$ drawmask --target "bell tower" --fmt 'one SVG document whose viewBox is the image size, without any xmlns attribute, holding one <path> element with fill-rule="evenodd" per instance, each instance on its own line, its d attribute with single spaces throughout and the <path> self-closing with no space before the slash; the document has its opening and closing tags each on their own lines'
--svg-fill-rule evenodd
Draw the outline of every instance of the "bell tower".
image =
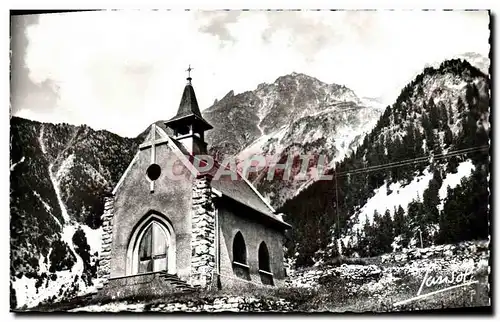
<svg viewBox="0 0 500 322">
<path fill-rule="evenodd" d="M 188 72 L 187 83 L 184 89 L 180 104 L 176 115 L 171 119 L 165 122 L 165 125 L 174 131 L 174 138 L 183 144 L 186 149 L 193 155 L 206 154 L 207 152 L 207 144 L 204 138 L 204 132 L 213 128 L 202 116 L 198 106 L 197 100 L 195 94 L 194 89 L 191 83 L 192 79 L 190 75 L 192 69 L 189 65 Z"/>
</svg>

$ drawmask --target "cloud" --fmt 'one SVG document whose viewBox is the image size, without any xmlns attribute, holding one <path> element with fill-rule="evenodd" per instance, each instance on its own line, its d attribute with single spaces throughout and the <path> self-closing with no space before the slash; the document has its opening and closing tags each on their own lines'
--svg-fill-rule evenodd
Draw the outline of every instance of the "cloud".
<svg viewBox="0 0 500 322">
<path fill-rule="evenodd" d="M 215 36 L 219 38 L 222 45 L 225 42 L 229 42 L 233 43 L 238 40 L 231 34 L 230 25 L 237 22 L 241 12 L 239 11 L 202 11 L 196 13 L 196 18 L 200 20 L 200 24 L 199 31 L 205 33 Z"/>
<path fill-rule="evenodd" d="M 272 42 L 272 35 L 281 30 L 285 30 L 292 35 L 291 42 L 291 46 L 302 53 L 308 60 L 313 60 L 317 54 L 324 50 L 336 45 L 348 42 L 370 42 L 374 37 L 374 16 L 372 12 L 367 11 L 314 11 L 286 11 L 268 12 L 266 15 L 269 24 L 262 34 L 262 39 L 267 43 Z"/>
<path fill-rule="evenodd" d="M 221 11 L 217 12 L 171 11 L 101 11 L 43 15 L 36 18 L 17 17 L 13 30 L 12 95 L 13 114 L 78 124 L 85 123 L 95 128 L 104 128 L 122 135 L 135 136 L 154 121 L 169 118 L 176 113 L 186 76 L 185 70 L 190 63 L 194 68 L 193 81 L 200 108 L 208 108 L 215 98 L 221 98 L 231 89 L 236 93 L 255 89 L 259 83 L 274 81 L 278 77 L 295 71 L 305 73 L 328 83 L 344 84 L 361 96 L 383 97 L 387 101 L 393 100 L 402 87 L 428 63 L 466 52 L 477 52 L 487 57 L 489 49 L 488 39 L 489 35 L 487 13 L 440 12 L 348 11 L 270 11 Z"/>
<path fill-rule="evenodd" d="M 37 15 L 27 15 L 25 16 L 13 16 L 11 22 L 11 80 L 10 84 L 11 94 L 11 113 L 15 114 L 24 109 L 35 106 L 40 113 L 47 113 L 54 109 L 58 98 L 58 87 L 50 78 L 46 78 L 43 82 L 34 82 L 30 77 L 30 71 L 25 64 L 25 58 L 29 43 L 26 34 L 27 29 L 31 26 L 37 25 L 39 20 Z"/>
</svg>

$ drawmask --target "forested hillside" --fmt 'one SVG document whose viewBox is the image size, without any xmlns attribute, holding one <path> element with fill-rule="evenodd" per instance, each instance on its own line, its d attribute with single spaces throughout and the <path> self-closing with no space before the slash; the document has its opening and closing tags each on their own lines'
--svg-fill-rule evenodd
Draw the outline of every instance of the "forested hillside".
<svg viewBox="0 0 500 322">
<path fill-rule="evenodd" d="M 387 107 L 375 127 L 351 156 L 336 164 L 336 180 L 315 182 L 293 199 L 288 201 L 278 210 L 288 215 L 286 220 L 294 226 L 288 245 L 288 256 L 295 257 L 297 266 L 309 265 L 336 256 L 340 251 L 344 255 L 372 256 L 404 247 L 410 247 L 417 244 L 427 246 L 434 243 L 453 243 L 466 240 L 488 238 L 489 161 L 489 78 L 464 60 L 447 60 L 437 68 L 428 67 L 402 90 L 395 103 Z"/>
<path fill-rule="evenodd" d="M 49 124 L 12 117 L 10 124 L 11 145 L 10 190 L 10 265 L 12 294 L 18 292 L 19 298 L 14 297 L 19 305 L 35 303 L 53 296 L 58 298 L 80 291 L 93 284 L 92 279 L 96 275 L 97 256 L 100 249 L 100 228 L 104 193 L 116 184 L 136 151 L 140 139 L 127 139 L 106 131 L 95 131 L 86 126 L 75 126 L 67 124 Z"/>
</svg>

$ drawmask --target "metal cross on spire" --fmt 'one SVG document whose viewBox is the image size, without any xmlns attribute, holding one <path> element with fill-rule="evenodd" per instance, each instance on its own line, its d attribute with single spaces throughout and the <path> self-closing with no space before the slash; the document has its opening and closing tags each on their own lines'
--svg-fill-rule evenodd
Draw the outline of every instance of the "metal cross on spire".
<svg viewBox="0 0 500 322">
<path fill-rule="evenodd" d="M 191 77 L 190 74 L 191 70 L 193 70 L 193 67 L 192 69 L 189 63 L 189 66 L 187 70 L 186 70 L 188 73 L 188 77 L 187 79 L 190 84 L 192 79 Z"/>
</svg>

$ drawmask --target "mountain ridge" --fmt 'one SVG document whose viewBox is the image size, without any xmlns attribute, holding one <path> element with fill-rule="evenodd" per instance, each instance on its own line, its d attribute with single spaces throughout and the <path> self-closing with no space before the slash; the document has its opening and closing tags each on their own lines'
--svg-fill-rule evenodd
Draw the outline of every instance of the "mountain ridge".
<svg viewBox="0 0 500 322">
<path fill-rule="evenodd" d="M 232 90 L 212 106 L 214 110 L 202 114 L 223 130 L 207 137 L 214 145 L 213 154 L 246 157 L 241 153 L 272 155 L 280 159 L 287 155 L 308 154 L 326 154 L 339 171 L 349 171 L 360 166 L 376 165 L 388 158 L 384 148 L 395 157 L 389 161 L 418 156 L 416 150 L 403 149 L 418 144 L 423 149 L 442 143 L 444 152 L 465 148 L 480 139 L 471 132 L 480 126 L 489 130 L 489 120 L 484 109 L 484 101 L 489 95 L 489 83 L 486 76 L 473 68 L 469 63 L 454 60 L 439 67 L 426 69 L 402 90 L 396 102 L 388 108 L 367 107 L 355 93 L 341 85 L 332 86 L 299 74 L 279 77 L 273 84 L 262 83 L 254 90 L 235 95 Z M 11 259 L 11 291 L 19 306 L 35 304 L 40 301 L 53 301 L 92 290 L 100 241 L 100 217 L 103 205 L 102 197 L 119 179 L 148 131 L 149 126 L 135 138 L 125 138 L 106 130 L 94 130 L 86 125 L 52 124 L 11 117 L 10 205 Z M 305 257 L 321 260 L 338 254 L 337 243 L 352 244 L 341 246 L 346 253 L 375 252 L 386 247 L 370 226 L 361 225 L 360 245 L 350 243 L 359 233 L 351 229 L 363 206 L 386 187 L 386 197 L 395 182 L 410 184 L 426 169 L 415 168 L 419 175 L 407 170 L 392 172 L 397 180 L 391 183 L 384 177 L 371 176 L 373 183 L 368 186 L 351 178 L 348 185 L 341 188 L 352 186 L 349 192 L 340 191 L 340 213 L 342 228 L 340 233 L 335 227 L 336 210 L 334 206 L 335 194 L 331 182 L 270 182 L 257 177 L 268 169 L 268 165 L 253 177 L 257 189 L 289 216 L 284 219 L 294 225 L 293 245 L 289 244 L 288 257 L 298 259 L 298 265 L 310 264 Z M 456 199 L 463 193 L 482 192 L 484 160 L 468 155 L 467 159 L 451 158 L 449 163 L 438 165 L 444 182 L 450 172 L 447 167 L 462 169 L 462 164 L 470 159 L 474 166 L 464 184 L 458 184 L 447 193 L 440 206 L 450 215 L 459 204 L 469 210 L 470 204 L 460 204 Z M 406 206 L 421 214 L 423 202 L 410 203 Z M 428 169 L 429 184 L 440 178 Z M 379 132 L 390 124 L 400 130 Z M 441 103 L 445 106 L 448 122 L 444 121 Z M 374 227 L 383 221 L 378 219 L 369 221 Z M 391 138 L 401 140 L 396 144 L 386 144 Z M 320 202 L 317 198 L 326 196 L 329 202 Z M 424 122 L 423 114 L 435 115 Z M 318 102 L 333 106 L 318 108 Z M 437 98 L 432 108 L 430 98 Z M 468 117 L 477 123 L 467 124 Z M 314 240 L 306 239 L 306 235 L 315 236 Z M 410 126 L 416 120 L 420 127 Z M 436 144 L 428 144 L 431 137 Z M 484 195 L 475 195 L 479 201 Z M 309 205 L 305 210 L 300 204 Z"/>
<path fill-rule="evenodd" d="M 489 119 L 489 78 L 484 74 L 464 60 L 446 60 L 438 68 L 428 67 L 403 89 L 394 104 L 386 109 L 374 128 L 365 138 L 355 152 L 336 165 L 337 172 L 353 174 L 339 176 L 337 185 L 319 181 L 314 183 L 278 210 L 290 215 L 286 218 L 295 227 L 289 248 L 289 256 L 296 257 L 298 265 L 310 265 L 325 258 L 330 258 L 343 251 L 345 255 L 359 254 L 363 256 L 372 256 L 396 247 L 406 247 L 419 241 L 417 229 L 423 232 L 423 243 L 441 243 L 445 241 L 459 241 L 476 236 L 482 238 L 488 235 L 487 222 L 487 212 L 480 208 L 464 221 L 478 226 L 476 233 L 466 232 L 467 228 L 459 225 L 451 227 L 453 217 L 464 217 L 454 209 L 458 192 L 468 188 L 482 204 L 487 205 L 488 185 L 483 184 L 488 176 L 488 159 L 487 151 L 480 152 L 466 149 L 488 144 Z M 460 184 L 439 195 L 438 190 L 447 189 L 443 182 L 450 174 L 457 173 L 457 169 L 468 159 L 476 166 L 458 178 Z M 401 163 L 405 159 L 427 161 L 420 156 L 430 157 L 455 150 L 468 151 L 465 156 L 450 154 L 449 160 L 441 159 L 426 165 L 421 163 Z M 404 187 L 425 178 L 422 188 L 411 188 L 409 199 L 398 197 Z M 392 194 L 392 200 L 397 200 L 396 209 L 385 198 Z M 399 167 L 386 166 L 392 162 L 400 163 Z M 326 195 L 332 196 L 328 200 L 318 199 Z M 464 210 L 472 206 L 465 201 Z M 358 170 L 372 167 L 375 171 Z M 363 215 L 370 220 L 358 220 Z M 366 208 L 371 202 L 374 206 Z M 352 230 L 354 223 L 358 228 Z"/>
<path fill-rule="evenodd" d="M 234 157 L 241 162 L 255 155 L 264 156 L 270 162 L 264 166 L 268 169 L 288 154 L 295 155 L 304 154 L 325 155 L 330 161 L 339 160 L 349 153 L 367 131 L 373 126 L 381 113 L 381 109 L 365 105 L 355 93 L 344 85 L 330 84 L 322 82 L 316 78 L 300 73 L 294 73 L 276 78 L 275 83 L 260 83 L 254 91 L 247 91 L 236 95 L 231 91 L 213 105 L 201 113 L 215 128 L 206 134 L 211 153 L 221 158 Z M 258 175 L 252 178 L 258 189 L 263 191 L 266 198 L 275 206 L 279 206 L 285 200 L 294 195 L 305 182 L 286 182 L 261 180 Z M 278 190 L 282 196 L 278 196 Z"/>
</svg>

